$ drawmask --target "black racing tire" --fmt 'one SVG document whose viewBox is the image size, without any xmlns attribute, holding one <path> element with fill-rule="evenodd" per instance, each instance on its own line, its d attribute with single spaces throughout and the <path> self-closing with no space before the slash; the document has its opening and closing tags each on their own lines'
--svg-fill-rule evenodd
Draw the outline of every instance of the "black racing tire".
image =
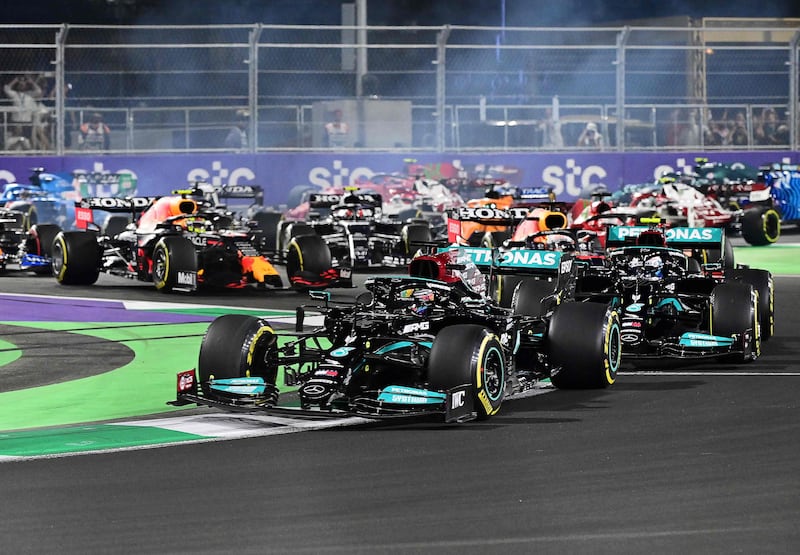
<svg viewBox="0 0 800 555">
<path fill-rule="evenodd" d="M 403 254 L 407 257 L 411 257 L 421 248 L 414 243 L 426 242 L 428 243 L 432 241 L 432 233 L 429 225 L 418 223 L 411 223 L 402 227 L 401 234 L 404 249 Z"/>
<path fill-rule="evenodd" d="M 726 278 L 737 280 L 750 284 L 758 294 L 758 316 L 761 339 L 762 342 L 770 339 L 774 333 L 774 280 L 772 275 L 769 271 L 761 269 L 745 268 L 737 268 L 726 273 Z"/>
<path fill-rule="evenodd" d="M 303 222 L 292 222 L 286 223 L 284 222 L 281 228 L 277 239 L 278 241 L 278 251 L 284 255 L 288 254 L 289 244 L 294 237 L 306 235 L 316 235 L 314 228 Z"/>
<path fill-rule="evenodd" d="M 269 251 L 277 251 L 277 245 L 278 229 L 282 216 L 279 212 L 262 212 L 254 213 L 251 219 L 255 221 L 258 225 L 259 235 L 263 248 Z"/>
<path fill-rule="evenodd" d="M 732 243 L 728 234 L 724 233 L 722 249 L 706 249 L 700 251 L 701 263 L 714 263 L 721 262 L 723 269 L 730 269 L 735 268 L 734 248 Z"/>
<path fill-rule="evenodd" d="M 489 248 L 493 248 L 502 246 L 503 242 L 511 237 L 511 231 L 494 231 L 492 232 L 486 232 L 483 237 L 481 241 L 481 247 Z"/>
<path fill-rule="evenodd" d="M 748 244 L 755 246 L 763 246 L 775 243 L 780 238 L 781 224 L 781 219 L 779 213 L 772 207 L 760 206 L 746 209 L 741 218 L 741 228 L 742 236 Z"/>
<path fill-rule="evenodd" d="M 551 380 L 554 386 L 560 389 L 597 389 L 614 385 L 621 362 L 622 350 L 619 314 L 606 304 L 586 302 L 565 302 L 556 306 L 548 326 L 546 344 L 546 349 L 552 369 Z"/>
<path fill-rule="evenodd" d="M 262 377 L 274 386 L 277 375 L 277 342 L 275 333 L 267 320 L 248 315 L 234 314 L 227 314 L 218 317 L 211 323 L 204 336 L 201 343 L 198 364 L 198 381 L 203 384 L 213 377 L 219 379 L 245 377 Z"/>
<path fill-rule="evenodd" d="M 52 257 L 53 245 L 56 237 L 62 230 L 60 226 L 53 224 L 36 224 L 29 229 L 26 245 L 26 249 L 28 253 L 46 257 Z M 52 273 L 52 267 L 36 267 L 33 271 L 38 275 L 47 275 Z"/>
<path fill-rule="evenodd" d="M 166 293 L 179 289 L 188 289 L 195 290 L 197 286 L 197 253 L 195 247 L 188 238 L 178 235 L 164 236 L 158 240 L 153 250 L 152 258 L 153 262 L 152 279 L 156 290 Z"/>
<path fill-rule="evenodd" d="M 315 235 L 302 235 L 294 237 L 289 242 L 286 257 L 286 271 L 289 279 L 307 272 L 315 277 L 332 268 L 332 261 L 329 247 L 322 237 Z"/>
<path fill-rule="evenodd" d="M 428 362 L 428 384 L 431 389 L 444 391 L 460 385 L 470 384 L 478 420 L 485 420 L 499 411 L 505 395 L 505 387 L 508 371 L 502 346 L 497 336 L 485 327 L 473 324 L 460 324 L 443 328 L 437 335 L 432 346 Z"/>
<path fill-rule="evenodd" d="M 542 300 L 553 293 L 555 289 L 555 282 L 540 279 L 528 278 L 521 281 L 516 287 L 513 293 L 511 307 L 515 314 L 526 316 L 534 316 L 538 317 L 543 316 L 545 312 Z"/>
<path fill-rule="evenodd" d="M 507 308 L 511 308 L 513 300 L 514 292 L 518 284 L 526 278 L 520 276 L 499 274 L 495 274 L 492 278 L 490 286 L 490 297 L 503 307 Z"/>
<path fill-rule="evenodd" d="M 102 262 L 102 248 L 99 243 L 97 233 L 90 231 L 63 231 L 57 234 L 53 242 L 52 259 L 53 274 L 61 285 L 90 285 L 95 283 L 98 279 Z"/>
<path fill-rule="evenodd" d="M 717 336 L 730 337 L 735 334 L 741 337 L 741 353 L 718 357 L 723 361 L 729 361 L 738 363 L 753 362 L 760 354 L 760 335 L 758 321 L 758 305 L 757 296 L 751 284 L 737 281 L 718 283 L 711 292 L 711 308 L 710 333 Z"/>
<path fill-rule="evenodd" d="M 22 229 L 27 232 L 30 228 L 38 223 L 38 214 L 35 205 L 31 203 L 22 201 L 24 202 L 14 202 L 8 205 L 7 208 L 19 212 L 23 215 L 22 222 Z"/>
<path fill-rule="evenodd" d="M 126 215 L 116 214 L 112 214 L 107 217 L 102 226 L 102 234 L 111 238 L 115 237 L 124 231 L 131 222 L 131 218 Z"/>
</svg>

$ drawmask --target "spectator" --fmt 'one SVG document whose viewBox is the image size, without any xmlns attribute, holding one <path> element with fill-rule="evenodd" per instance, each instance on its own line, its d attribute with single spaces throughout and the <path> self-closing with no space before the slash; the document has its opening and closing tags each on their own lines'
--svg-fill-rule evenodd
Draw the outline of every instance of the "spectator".
<svg viewBox="0 0 800 555">
<path fill-rule="evenodd" d="M 9 126 L 9 131 L 5 141 L 5 150 L 12 151 L 24 151 L 31 150 L 32 146 L 30 140 L 22 134 L 21 126 L 17 125 Z"/>
<path fill-rule="evenodd" d="M 686 114 L 686 120 L 684 125 L 682 125 L 678 138 L 678 145 L 689 146 L 700 146 L 700 125 L 698 121 L 698 111 L 695 109 L 691 109 Z"/>
<path fill-rule="evenodd" d="M 597 125 L 593 122 L 588 122 L 578 139 L 577 146 L 582 147 L 586 147 L 603 148 L 603 136 L 598 132 Z"/>
<path fill-rule="evenodd" d="M 93 151 L 104 151 L 109 149 L 110 145 L 110 129 L 103 121 L 102 115 L 97 112 L 91 114 L 89 121 L 80 126 L 79 131 L 78 142 L 80 150 Z"/>
<path fill-rule="evenodd" d="M 564 142 L 561 130 L 561 122 L 555 119 L 554 120 L 551 108 L 545 108 L 545 118 L 539 122 L 537 129 L 541 132 L 542 140 L 541 144 L 543 148 L 559 149 L 564 147 Z"/>
<path fill-rule="evenodd" d="M 249 113 L 245 110 L 238 110 L 236 116 L 236 122 L 227 135 L 224 142 L 225 147 L 234 151 L 241 152 L 246 151 L 249 144 L 248 140 L 247 129 L 249 122 Z"/>
<path fill-rule="evenodd" d="M 739 111 L 735 114 L 730 135 L 730 144 L 734 146 L 747 146 L 749 143 L 748 133 L 746 123 L 746 118 L 744 112 Z"/>
<path fill-rule="evenodd" d="M 333 112 L 334 120 L 325 124 L 326 142 L 326 146 L 331 147 L 340 147 L 347 146 L 349 131 L 349 127 L 347 123 L 342 120 L 343 116 L 342 110 L 337 109 Z"/>
<path fill-rule="evenodd" d="M 38 102 L 42 95 L 41 89 L 35 81 L 27 76 L 24 75 L 16 77 L 9 83 L 4 86 L 4 91 L 6 95 L 12 102 L 15 108 L 11 115 L 11 122 L 20 126 L 21 134 L 31 142 L 34 136 L 33 126 L 34 120 L 34 114 L 38 109 Z"/>
<path fill-rule="evenodd" d="M 777 113 L 773 108 L 769 107 L 763 109 L 760 123 L 754 127 L 754 138 L 757 145 L 778 145 L 779 141 L 777 133 L 780 123 L 778 119 Z"/>
</svg>

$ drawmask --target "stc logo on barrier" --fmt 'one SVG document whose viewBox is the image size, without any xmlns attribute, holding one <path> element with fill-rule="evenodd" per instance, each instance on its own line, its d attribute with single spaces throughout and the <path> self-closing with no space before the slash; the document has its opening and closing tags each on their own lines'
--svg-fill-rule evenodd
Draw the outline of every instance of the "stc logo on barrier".
<svg viewBox="0 0 800 555">
<path fill-rule="evenodd" d="M 187 181 L 191 183 L 200 181 L 209 183 L 214 186 L 231 185 L 236 185 L 247 182 L 252 183 L 255 179 L 255 172 L 251 169 L 247 167 L 241 167 L 230 170 L 223 167 L 221 161 L 216 160 L 212 162 L 210 173 L 206 168 L 195 168 L 190 170 L 187 174 Z"/>
<path fill-rule="evenodd" d="M 603 181 L 607 176 L 607 171 L 600 165 L 590 165 L 583 167 L 576 164 L 574 159 L 568 158 L 565 162 L 565 168 L 557 165 L 551 165 L 544 168 L 542 172 L 542 181 L 546 184 L 552 186 L 556 195 L 567 195 L 575 197 L 580 196 L 586 191 L 605 185 Z"/>
<path fill-rule="evenodd" d="M 310 170 L 308 176 L 309 184 L 323 188 L 332 187 L 342 187 L 356 184 L 363 180 L 367 180 L 377 173 L 367 167 L 358 167 L 351 169 L 344 167 L 342 160 L 333 160 L 332 170 L 321 166 L 315 167 Z"/>
</svg>

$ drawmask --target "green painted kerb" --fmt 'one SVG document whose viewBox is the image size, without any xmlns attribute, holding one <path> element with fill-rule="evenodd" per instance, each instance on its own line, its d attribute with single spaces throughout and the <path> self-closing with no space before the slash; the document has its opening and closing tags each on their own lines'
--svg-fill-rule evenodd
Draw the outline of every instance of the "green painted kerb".
<svg viewBox="0 0 800 555">
<path fill-rule="evenodd" d="M 4 340 L 0 339 L 0 366 L 11 363 L 16 360 L 22 355 L 22 351 L 13 344 Z"/>
<path fill-rule="evenodd" d="M 23 457 L 104 450 L 205 439 L 203 436 L 147 426 L 113 425 L 93 425 L 62 428 L 29 430 L 21 432 L 0 433 L 0 456 Z"/>
</svg>

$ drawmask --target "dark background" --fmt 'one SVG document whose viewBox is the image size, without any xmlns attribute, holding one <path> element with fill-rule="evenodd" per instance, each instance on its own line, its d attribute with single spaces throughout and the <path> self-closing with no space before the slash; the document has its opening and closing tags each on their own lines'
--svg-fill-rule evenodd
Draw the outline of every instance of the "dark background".
<svg viewBox="0 0 800 555">
<path fill-rule="evenodd" d="M 368 25 L 438 25 L 442 24 L 500 26 L 583 26 L 648 18 L 681 17 L 738 17 L 753 18 L 800 17 L 800 3 L 795 0 L 777 0 L 769 2 L 754 2 L 750 0 L 714 0 L 696 1 L 632 2 L 628 0 L 611 0 L 590 2 L 577 0 L 416 0 L 370 0 L 368 4 Z M 0 23 L 37 24 L 55 23 L 92 24 L 222 24 L 244 23 L 336 25 L 340 23 L 340 0 L 75 0 L 39 0 L 34 2 L 6 3 L 0 15 Z"/>
</svg>

